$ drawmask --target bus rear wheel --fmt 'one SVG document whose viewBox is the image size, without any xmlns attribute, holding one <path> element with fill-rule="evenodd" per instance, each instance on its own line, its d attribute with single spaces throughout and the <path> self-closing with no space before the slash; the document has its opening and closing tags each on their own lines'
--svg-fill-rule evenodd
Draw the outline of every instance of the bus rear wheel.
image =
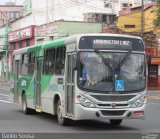
<svg viewBox="0 0 160 139">
<path fill-rule="evenodd" d="M 62 113 L 61 102 L 62 101 L 58 100 L 57 105 L 57 119 L 59 124 L 63 126 L 64 126 L 68 124 L 68 118 L 67 120 L 64 116 L 63 118 Z"/>
<path fill-rule="evenodd" d="M 120 119 L 110 119 L 110 124 L 115 126 L 119 126 L 122 122 L 122 120 Z"/>
<path fill-rule="evenodd" d="M 22 96 L 22 109 L 24 113 L 24 114 L 28 115 L 26 114 L 30 114 L 34 111 L 33 110 L 27 107 L 27 103 L 26 96 L 24 93 Z"/>
</svg>

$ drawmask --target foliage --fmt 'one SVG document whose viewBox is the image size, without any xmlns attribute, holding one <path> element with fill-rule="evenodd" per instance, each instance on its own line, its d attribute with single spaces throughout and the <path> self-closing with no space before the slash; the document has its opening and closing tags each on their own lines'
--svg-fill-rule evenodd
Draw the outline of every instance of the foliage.
<svg viewBox="0 0 160 139">
<path fill-rule="evenodd" d="M 157 18 L 154 20 L 154 23 L 156 27 L 160 27 L 160 0 L 157 0 L 157 3 L 158 7 L 156 13 Z"/>
</svg>

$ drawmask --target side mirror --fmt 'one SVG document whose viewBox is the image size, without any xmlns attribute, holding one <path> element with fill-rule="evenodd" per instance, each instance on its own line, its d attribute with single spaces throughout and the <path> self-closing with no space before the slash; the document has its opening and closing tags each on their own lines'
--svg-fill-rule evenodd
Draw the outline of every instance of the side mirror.
<svg viewBox="0 0 160 139">
<path fill-rule="evenodd" d="M 73 61 L 72 66 L 72 70 L 76 70 L 77 68 L 77 54 L 74 54 L 72 58 L 72 63 Z"/>
</svg>

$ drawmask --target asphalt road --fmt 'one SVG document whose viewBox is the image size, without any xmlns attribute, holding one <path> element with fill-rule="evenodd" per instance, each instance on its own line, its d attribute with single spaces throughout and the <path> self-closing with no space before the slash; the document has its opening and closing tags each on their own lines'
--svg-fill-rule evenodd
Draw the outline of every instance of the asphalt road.
<svg viewBox="0 0 160 139">
<path fill-rule="evenodd" d="M 18 105 L 13 103 L 9 95 L 9 91 L 5 89 L 0 89 L 0 134 L 1 132 L 0 138 L 7 138 L 8 133 L 12 133 L 14 134 L 10 136 L 13 137 L 30 138 L 34 136 L 28 135 L 28 133 L 42 133 L 44 134 L 35 134 L 36 138 L 45 138 L 49 137 L 53 138 L 53 134 L 55 138 L 71 138 L 69 139 L 76 137 L 76 139 L 90 138 L 94 139 L 95 138 L 100 138 L 98 139 L 105 138 L 125 138 L 125 137 L 130 139 L 135 138 L 139 138 L 143 139 L 144 133 L 151 134 L 153 137 L 152 133 L 160 133 L 160 100 L 159 98 L 160 92 L 147 92 L 150 97 L 148 101 L 147 102 L 146 115 L 146 119 L 144 120 L 125 120 L 123 121 L 121 126 L 117 127 L 112 126 L 107 122 L 103 123 L 92 121 L 83 121 L 77 124 L 72 126 L 68 126 L 64 127 L 59 125 L 55 117 L 51 115 L 43 113 L 38 113 L 31 115 L 24 115 L 21 109 L 21 106 Z M 19 133 L 27 133 L 27 135 L 24 135 L 20 136 Z M 159 139 L 160 138 L 160 134 L 158 134 L 155 139 Z"/>
</svg>

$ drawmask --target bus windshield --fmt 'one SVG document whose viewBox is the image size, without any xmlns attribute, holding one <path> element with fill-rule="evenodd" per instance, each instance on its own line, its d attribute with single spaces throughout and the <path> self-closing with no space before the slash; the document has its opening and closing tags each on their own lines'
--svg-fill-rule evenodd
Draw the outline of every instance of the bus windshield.
<svg viewBox="0 0 160 139">
<path fill-rule="evenodd" d="M 104 93 L 111 92 L 117 92 L 121 91 L 121 93 L 125 92 L 132 93 L 130 92 L 135 92 L 139 90 L 144 90 L 145 88 L 146 83 L 145 72 L 146 74 L 145 67 L 145 58 L 144 54 L 133 53 L 123 52 L 108 52 L 102 51 L 104 52 L 98 52 L 94 51 L 92 52 L 80 52 L 79 55 L 79 59 L 80 65 L 78 69 L 78 86 L 84 90 L 86 90 L 94 92 L 106 92 Z M 116 87 L 116 81 L 121 81 L 123 82 L 123 86 L 122 90 L 117 90 Z"/>
</svg>

